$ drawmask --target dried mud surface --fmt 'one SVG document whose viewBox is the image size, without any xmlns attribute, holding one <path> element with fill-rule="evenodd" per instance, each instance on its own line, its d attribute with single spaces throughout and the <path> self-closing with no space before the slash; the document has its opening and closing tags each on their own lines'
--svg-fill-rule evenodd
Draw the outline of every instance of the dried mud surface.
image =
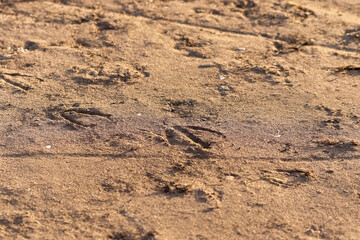
<svg viewBox="0 0 360 240">
<path fill-rule="evenodd" d="M 182 1 L 138 0 L 66 0 L 42 1 L 0 0 L 0 239 L 360 239 L 360 0 L 302 0 L 294 1 L 272 0 L 186 0 Z"/>
</svg>

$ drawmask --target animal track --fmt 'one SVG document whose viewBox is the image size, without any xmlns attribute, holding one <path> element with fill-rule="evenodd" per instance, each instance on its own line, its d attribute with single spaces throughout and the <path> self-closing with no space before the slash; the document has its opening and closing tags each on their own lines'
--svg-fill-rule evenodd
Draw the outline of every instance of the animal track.
<svg viewBox="0 0 360 240">
<path fill-rule="evenodd" d="M 307 170 L 299 169 L 277 169 L 275 172 L 266 170 L 262 170 L 262 179 L 270 183 L 278 186 L 287 187 L 297 186 L 303 183 L 308 182 L 314 177 L 312 172 Z"/>
<path fill-rule="evenodd" d="M 14 88 L 18 91 L 23 92 L 25 92 L 34 88 L 32 85 L 32 83 L 40 82 L 44 81 L 40 78 L 39 78 L 28 75 L 17 73 L 6 73 L 0 72 L 0 79 L 1 79 L 8 85 Z"/>
<path fill-rule="evenodd" d="M 172 128 L 166 129 L 163 135 L 154 134 L 160 139 L 170 145 L 183 145 L 187 146 L 191 145 L 195 145 L 204 149 L 211 149 L 212 146 L 226 138 L 227 137 L 223 134 L 221 132 L 206 128 L 197 126 L 175 126 Z"/>
<path fill-rule="evenodd" d="M 157 177 L 150 173 L 147 173 L 147 177 L 156 183 L 157 187 L 155 188 L 158 190 L 157 193 L 164 194 L 172 198 L 175 197 L 183 197 L 186 195 L 190 195 L 194 197 L 195 201 L 202 203 L 214 204 L 217 208 L 223 198 L 223 192 L 213 187 L 206 186 L 200 182 L 195 181 L 190 183 L 181 181 L 181 179 L 172 180 L 168 180 L 158 177 Z"/>
<path fill-rule="evenodd" d="M 164 102 L 165 107 L 164 108 L 165 111 L 172 113 L 182 118 L 188 118 L 192 117 L 197 118 L 203 120 L 208 120 L 217 117 L 218 113 L 217 109 L 215 109 L 208 105 L 207 103 L 203 102 L 199 102 L 193 99 L 185 99 L 179 100 L 169 99 L 165 99 Z"/>
<path fill-rule="evenodd" d="M 99 121 L 95 118 L 100 118 L 104 119 L 111 120 L 111 114 L 107 114 L 102 112 L 98 109 L 94 108 L 79 108 L 63 109 L 60 107 L 56 107 L 54 108 L 50 108 L 46 110 L 48 117 L 49 118 L 53 120 L 64 120 L 73 127 L 78 127 L 76 126 L 85 127 L 93 127 L 97 124 L 93 122 Z"/>
<path fill-rule="evenodd" d="M 120 180 L 107 179 L 102 182 L 101 185 L 104 191 L 109 192 L 130 193 L 133 191 L 133 187 L 128 183 L 124 181 Z"/>
<path fill-rule="evenodd" d="M 312 141 L 318 146 L 316 147 L 322 149 L 324 153 L 328 154 L 330 157 L 334 157 L 339 155 L 343 155 L 349 152 L 355 152 L 359 150 L 360 142 L 359 142 L 355 140 L 335 139 L 320 139 Z"/>
<path fill-rule="evenodd" d="M 334 115 L 338 117 L 340 117 L 344 115 L 342 114 L 340 109 L 334 110 L 329 108 L 322 105 L 319 105 L 318 107 L 317 105 L 315 109 L 317 110 L 326 112 L 328 116 L 334 116 Z"/>
<path fill-rule="evenodd" d="M 324 121 L 321 121 L 320 123 L 320 127 L 325 127 L 329 126 L 333 127 L 333 128 L 338 130 L 342 129 L 341 124 L 341 119 L 339 118 L 335 118 L 333 119 L 328 120 Z"/>
<path fill-rule="evenodd" d="M 140 66 L 136 64 L 134 66 L 128 65 L 121 65 L 114 68 L 109 69 L 101 64 L 97 69 L 97 71 L 91 70 L 93 68 L 85 69 L 80 69 L 75 66 L 67 71 L 68 74 L 73 74 L 72 80 L 76 83 L 82 85 L 105 85 L 103 86 L 113 85 L 117 84 L 124 83 L 128 85 L 134 84 L 140 79 L 151 76 L 149 75 L 151 74 L 147 71 L 145 66 Z"/>
<path fill-rule="evenodd" d="M 188 100 L 177 101 L 173 100 L 168 100 L 166 101 L 169 106 L 169 108 L 167 109 L 169 112 L 173 112 L 177 114 L 182 117 L 188 117 L 192 115 L 193 110 L 198 104 L 199 103 L 195 100 L 190 99 Z"/>
<path fill-rule="evenodd" d="M 64 111 L 67 112 L 75 112 L 80 114 L 84 114 L 103 117 L 110 119 L 110 118 L 112 115 L 111 114 L 107 114 L 103 113 L 99 110 L 95 108 L 73 108 L 75 109 L 71 109 Z"/>
<path fill-rule="evenodd" d="M 210 44 L 210 42 L 208 42 L 197 40 L 197 41 L 190 39 L 190 38 L 180 34 L 176 34 L 174 38 L 174 40 L 178 42 L 175 46 L 175 49 L 180 50 L 185 50 L 188 54 L 185 56 L 190 57 L 205 59 L 210 58 L 209 54 L 205 53 L 204 47 Z"/>
<path fill-rule="evenodd" d="M 202 148 L 209 149 L 211 147 L 211 143 L 207 141 L 202 140 L 201 138 L 192 133 L 187 129 L 183 127 L 179 126 L 176 126 L 173 128 L 184 134 L 191 140 L 195 143 L 199 144 Z"/>
<path fill-rule="evenodd" d="M 303 21 L 310 16 L 316 16 L 314 11 L 298 4 L 294 2 L 290 1 L 288 1 L 285 5 L 285 10 L 293 15 L 297 18 L 301 19 Z"/>
<path fill-rule="evenodd" d="M 172 146 L 180 148 L 184 152 L 190 154 L 196 158 L 208 158 L 216 152 L 216 148 L 215 147 L 219 148 L 226 138 L 226 136 L 220 132 L 210 129 L 204 127 L 194 126 L 175 126 L 167 129 L 159 134 L 150 131 L 142 130 L 149 135 L 150 139 L 159 143 L 163 143 L 167 146 Z"/>
</svg>

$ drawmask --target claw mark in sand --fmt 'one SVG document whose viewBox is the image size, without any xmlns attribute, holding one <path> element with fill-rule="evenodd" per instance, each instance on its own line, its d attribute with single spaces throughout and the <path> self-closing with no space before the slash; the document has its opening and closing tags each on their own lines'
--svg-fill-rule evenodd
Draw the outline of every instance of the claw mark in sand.
<svg viewBox="0 0 360 240">
<path fill-rule="evenodd" d="M 22 91 L 27 91 L 31 89 L 31 87 L 27 85 L 16 82 L 7 78 L 2 74 L 0 74 L 0 78 L 5 82 L 10 85 Z"/>
<path fill-rule="evenodd" d="M 211 149 L 212 145 L 220 141 L 218 138 L 224 139 L 227 137 L 223 133 L 210 129 L 204 127 L 196 126 L 174 126 L 171 128 L 167 128 L 162 134 L 158 134 L 145 130 L 141 130 L 147 132 L 151 135 L 151 138 L 159 142 L 163 142 L 168 146 L 173 145 L 188 146 L 195 145 L 202 149 Z"/>
<path fill-rule="evenodd" d="M 211 143 L 203 140 L 195 135 L 185 128 L 180 126 L 174 126 L 174 130 L 175 129 L 184 134 L 190 139 L 194 142 L 201 145 L 201 147 L 206 148 L 204 149 L 209 149 L 211 147 Z"/>
<path fill-rule="evenodd" d="M 265 170 L 261 170 L 263 171 L 261 179 L 265 180 L 268 182 L 277 186 L 281 186 L 286 188 L 290 187 L 294 187 L 307 182 L 308 182 L 315 177 L 314 176 L 312 172 L 308 170 L 298 169 L 277 169 L 276 172 L 269 171 Z"/>
<path fill-rule="evenodd" d="M 185 126 L 188 128 L 195 130 L 206 131 L 212 133 L 214 133 L 225 138 L 225 135 L 222 133 L 221 132 L 206 128 L 198 126 Z"/>
<path fill-rule="evenodd" d="M 92 127 L 96 125 L 94 124 L 84 124 L 83 122 L 76 120 L 76 117 L 71 115 L 68 115 L 63 112 L 64 113 L 60 113 L 60 116 L 64 119 L 74 124 L 85 127 Z"/>
<path fill-rule="evenodd" d="M 111 115 L 112 114 L 107 114 L 103 113 L 99 110 L 95 108 L 73 108 L 75 109 L 70 109 L 63 112 L 75 112 L 80 114 L 84 114 L 96 116 L 103 117 L 110 119 Z"/>
<path fill-rule="evenodd" d="M 57 119 L 61 118 L 66 121 L 77 126 L 88 127 L 93 127 L 97 125 L 93 123 L 94 117 L 100 118 L 104 118 L 108 120 L 111 120 L 111 114 L 107 114 L 102 112 L 98 109 L 94 108 L 75 108 L 67 109 L 55 108 L 53 109 L 49 109 L 47 110 L 48 114 L 51 119 Z"/>
</svg>

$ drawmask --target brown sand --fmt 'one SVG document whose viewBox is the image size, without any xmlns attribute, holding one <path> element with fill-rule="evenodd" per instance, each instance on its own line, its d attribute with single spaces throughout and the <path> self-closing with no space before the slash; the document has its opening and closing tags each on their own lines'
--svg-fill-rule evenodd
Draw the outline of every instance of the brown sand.
<svg viewBox="0 0 360 240">
<path fill-rule="evenodd" d="M 42 1 L 0 0 L 0 7 L 0 210 L 0 239 L 360 239 L 360 0 L 298 0 L 293 2 L 282 0 L 178 0 L 66 0 Z"/>
</svg>

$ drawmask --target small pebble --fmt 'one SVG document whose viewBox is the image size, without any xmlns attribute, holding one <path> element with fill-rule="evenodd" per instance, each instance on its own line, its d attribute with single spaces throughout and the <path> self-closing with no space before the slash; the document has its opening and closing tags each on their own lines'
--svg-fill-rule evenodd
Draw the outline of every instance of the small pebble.
<svg viewBox="0 0 360 240">
<path fill-rule="evenodd" d="M 142 116 L 142 114 L 140 113 L 138 113 L 137 116 Z"/>
<path fill-rule="evenodd" d="M 226 78 L 223 76 L 219 76 L 220 81 L 221 80 L 224 80 Z"/>
<path fill-rule="evenodd" d="M 226 86 L 219 86 L 218 90 L 222 92 L 229 91 L 230 89 Z"/>
<path fill-rule="evenodd" d="M 277 138 L 278 138 L 282 136 L 280 133 L 279 129 L 276 135 L 273 136 Z"/>
<path fill-rule="evenodd" d="M 98 76 L 98 72 L 95 70 L 90 70 L 89 74 L 92 76 Z"/>
<path fill-rule="evenodd" d="M 45 148 L 47 149 L 49 149 L 53 146 L 49 145 L 46 145 Z"/>
<path fill-rule="evenodd" d="M 245 51 L 247 49 L 243 48 L 235 48 L 235 51 Z"/>
<path fill-rule="evenodd" d="M 229 176 L 231 175 L 227 176 L 226 175 L 225 180 L 230 181 L 234 180 L 234 176 Z"/>
</svg>

